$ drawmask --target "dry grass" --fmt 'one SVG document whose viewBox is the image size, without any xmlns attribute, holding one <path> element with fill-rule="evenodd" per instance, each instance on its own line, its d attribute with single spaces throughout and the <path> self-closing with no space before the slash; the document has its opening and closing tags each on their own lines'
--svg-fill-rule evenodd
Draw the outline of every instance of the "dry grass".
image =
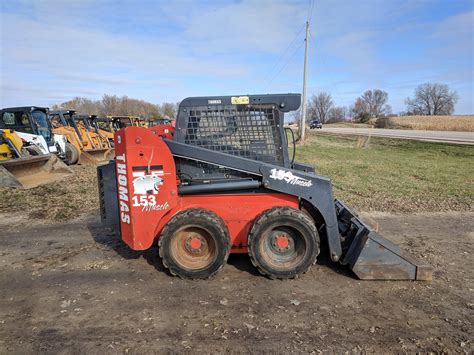
<svg viewBox="0 0 474 355">
<path fill-rule="evenodd" d="M 361 211 L 410 212 L 472 211 L 474 207 L 474 150 L 469 146 L 401 140 L 382 138 L 368 137 L 311 135 L 305 144 L 297 147 L 297 160 L 308 163 L 316 167 L 316 172 L 331 177 L 336 196 Z"/>
<path fill-rule="evenodd" d="M 368 122 L 368 123 L 348 122 L 339 122 L 337 123 L 332 123 L 324 124 L 323 128 L 324 127 L 329 128 L 371 128 L 375 126 L 372 123 Z"/>
<path fill-rule="evenodd" d="M 406 116 L 378 119 L 376 123 L 376 127 L 381 128 L 404 129 L 424 130 L 445 131 L 461 131 L 474 132 L 474 115 L 465 115 L 461 116 Z"/>
<path fill-rule="evenodd" d="M 99 205 L 98 196 L 96 172 L 96 168 L 92 166 L 77 166 L 72 166 L 75 173 L 72 177 L 53 183 L 26 190 L 6 188 L 0 188 L 0 194 L 3 196 L 0 200 L 0 213 L 27 213 L 31 219 L 39 219 L 45 221 L 56 221 L 69 220 L 87 213 L 98 212 Z"/>
</svg>

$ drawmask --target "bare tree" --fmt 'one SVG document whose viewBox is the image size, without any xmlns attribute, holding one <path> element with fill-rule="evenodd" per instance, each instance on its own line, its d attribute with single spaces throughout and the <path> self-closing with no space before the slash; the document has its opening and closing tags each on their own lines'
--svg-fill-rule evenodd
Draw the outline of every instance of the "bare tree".
<svg viewBox="0 0 474 355">
<path fill-rule="evenodd" d="M 448 86 L 446 84 L 430 83 L 424 83 L 415 88 L 415 96 L 413 99 L 407 98 L 405 102 L 406 103 L 408 112 L 417 115 L 450 115 L 454 112 L 458 97 L 456 91 L 450 91 Z"/>
<path fill-rule="evenodd" d="M 289 124 L 298 123 L 300 119 L 301 115 L 301 105 L 296 111 L 292 111 L 288 114 L 290 115 L 285 114 L 285 118 L 287 119 L 287 123 Z"/>
<path fill-rule="evenodd" d="M 384 91 L 379 89 L 373 90 L 368 90 L 356 100 L 353 111 L 354 111 L 355 116 L 359 117 L 363 116 L 374 117 L 382 117 L 388 115 L 391 111 L 391 107 L 387 105 L 388 97 L 388 93 Z"/>
<path fill-rule="evenodd" d="M 317 95 L 313 95 L 309 101 L 308 106 L 308 111 L 307 120 L 318 119 L 323 123 L 327 122 L 329 118 L 329 111 L 333 108 L 334 104 L 332 98 L 330 94 L 326 92 L 321 92 Z"/>
<path fill-rule="evenodd" d="M 352 106 L 341 106 L 344 121 L 350 121 L 352 117 L 351 113 L 352 109 Z"/>
<path fill-rule="evenodd" d="M 52 105 L 51 110 L 66 110 L 68 109 L 75 110 L 80 114 L 92 114 L 96 115 L 100 114 L 100 104 L 98 100 L 92 100 L 87 98 L 81 97 L 75 97 L 70 100 L 63 103 L 59 104 Z"/>
<path fill-rule="evenodd" d="M 339 107 L 335 107 L 331 108 L 328 114 L 328 122 L 334 123 L 344 121 L 345 119 L 346 112 L 346 108 L 342 106 L 337 106 Z"/>
<path fill-rule="evenodd" d="M 351 121 L 353 120 L 354 116 L 355 109 L 354 108 L 354 104 L 350 104 L 352 105 L 348 105 L 346 109 L 347 111 L 346 110 L 346 115 L 348 120 Z"/>
<path fill-rule="evenodd" d="M 74 109 L 80 114 L 111 115 L 134 115 L 149 118 L 158 118 L 162 116 L 159 105 L 155 105 L 146 101 L 130 98 L 126 96 L 119 97 L 115 95 L 103 95 L 102 100 L 93 100 L 81 97 L 76 97 L 71 100 L 51 106 L 53 110 L 62 109 Z"/>
<path fill-rule="evenodd" d="M 176 118 L 178 104 L 177 104 L 165 102 L 161 104 L 160 108 L 163 115 L 168 117 L 169 118 L 173 119 Z"/>
<path fill-rule="evenodd" d="M 120 115 L 122 110 L 121 109 L 121 101 L 119 97 L 115 95 L 110 95 L 104 94 L 101 101 L 101 113 L 104 115 Z"/>
</svg>

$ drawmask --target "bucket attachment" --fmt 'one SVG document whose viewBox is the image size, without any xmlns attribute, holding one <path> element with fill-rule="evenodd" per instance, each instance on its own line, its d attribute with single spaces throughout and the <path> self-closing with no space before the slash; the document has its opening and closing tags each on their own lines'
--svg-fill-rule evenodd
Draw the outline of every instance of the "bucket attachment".
<svg viewBox="0 0 474 355">
<path fill-rule="evenodd" d="M 26 158 L 14 159 L 0 162 L 0 187 L 9 187 L 27 189 L 52 182 L 64 178 L 73 174 L 73 171 L 56 156 L 54 155 L 40 155 Z"/>
<path fill-rule="evenodd" d="M 99 164 L 100 162 L 101 161 L 97 159 L 87 151 L 81 151 L 79 157 L 78 164 L 83 165 L 91 165 L 95 166 Z"/>
<path fill-rule="evenodd" d="M 341 263 L 349 266 L 358 278 L 365 280 L 432 280 L 432 268 L 427 265 L 420 264 L 415 260 L 403 252 L 398 246 L 381 236 L 360 220 L 358 217 L 350 208 L 340 201 L 336 200 L 335 204 L 338 218 L 339 227 L 344 254 Z"/>
<path fill-rule="evenodd" d="M 86 165 L 97 165 L 102 162 L 112 160 L 114 157 L 115 153 L 114 149 L 105 148 L 101 149 L 94 149 L 81 151 L 79 159 L 79 164 Z"/>
<path fill-rule="evenodd" d="M 113 148 L 109 149 L 105 154 L 105 159 L 103 160 L 107 161 L 112 160 L 115 158 L 115 149 Z"/>
</svg>

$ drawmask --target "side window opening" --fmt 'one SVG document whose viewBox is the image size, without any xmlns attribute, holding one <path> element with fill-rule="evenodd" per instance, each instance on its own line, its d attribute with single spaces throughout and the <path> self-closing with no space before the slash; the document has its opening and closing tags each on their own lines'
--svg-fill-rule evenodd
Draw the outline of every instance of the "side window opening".
<svg viewBox="0 0 474 355">
<path fill-rule="evenodd" d="M 11 112 L 4 112 L 2 117 L 3 123 L 6 127 L 10 126 L 14 126 L 16 125 L 15 118 L 15 114 Z"/>
</svg>

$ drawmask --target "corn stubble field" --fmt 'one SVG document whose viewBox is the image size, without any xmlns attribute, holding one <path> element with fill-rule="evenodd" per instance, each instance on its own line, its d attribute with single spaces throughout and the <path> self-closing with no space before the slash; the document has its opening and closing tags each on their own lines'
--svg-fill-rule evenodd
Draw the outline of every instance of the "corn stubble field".
<svg viewBox="0 0 474 355">
<path fill-rule="evenodd" d="M 371 118 L 367 123 L 351 122 L 345 122 L 329 123 L 324 125 L 325 127 L 338 128 L 380 128 L 391 129 L 414 130 L 447 131 L 453 131 L 474 132 L 474 115 L 462 115 L 440 116 L 417 116 L 404 116 L 381 118 Z M 297 126 L 293 124 L 292 128 L 297 130 Z"/>
<path fill-rule="evenodd" d="M 97 184 L 94 167 L 74 166 L 75 176 L 69 180 L 28 190 L 1 189 L 0 216 L 0 353 L 81 353 L 220 352 L 276 353 L 413 352 L 474 352 L 472 323 L 474 282 L 472 278 L 474 237 L 474 148 L 467 146 L 385 139 L 327 136 L 310 133 L 306 144 L 298 146 L 297 159 L 315 165 L 318 173 L 332 177 L 336 197 L 345 201 L 379 224 L 380 233 L 435 269 L 432 282 L 374 282 L 357 280 L 346 268 L 332 263 L 322 255 L 309 272 L 297 280 L 273 281 L 260 276 L 252 266 L 247 255 L 231 255 L 227 265 L 211 280 L 182 280 L 168 275 L 159 260 L 156 246 L 146 251 L 132 251 L 115 235 L 101 226 L 98 216 Z"/>
<path fill-rule="evenodd" d="M 423 130 L 446 131 L 457 131 L 474 132 L 474 115 L 464 115 L 460 116 L 409 116 L 391 117 L 377 120 L 375 126 L 379 128 L 404 129 Z"/>
</svg>

